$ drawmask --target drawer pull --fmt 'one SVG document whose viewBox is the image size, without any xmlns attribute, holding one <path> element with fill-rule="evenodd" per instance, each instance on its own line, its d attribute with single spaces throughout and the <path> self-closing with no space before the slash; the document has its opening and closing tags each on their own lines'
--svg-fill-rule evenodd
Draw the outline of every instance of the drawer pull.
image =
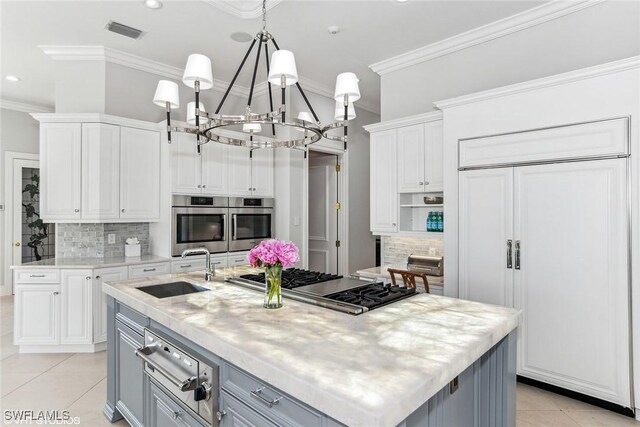
<svg viewBox="0 0 640 427">
<path fill-rule="evenodd" d="M 283 397 L 279 397 L 272 400 L 265 398 L 262 394 L 263 389 L 264 391 L 264 387 L 261 387 L 257 389 L 252 391 L 251 392 L 251 396 L 257 399 L 261 402 L 266 405 L 270 408 L 279 403 L 279 402 L 282 398 Z"/>
<path fill-rule="evenodd" d="M 147 272 L 156 271 L 156 268 L 151 268 L 147 269 L 143 269 L 143 272 Z"/>
<path fill-rule="evenodd" d="M 32 274 L 28 277 L 35 278 L 43 278 L 46 276 L 43 274 Z"/>
<path fill-rule="evenodd" d="M 193 266 L 190 264 L 186 264 L 188 265 L 180 265 L 180 268 L 188 268 Z"/>
</svg>

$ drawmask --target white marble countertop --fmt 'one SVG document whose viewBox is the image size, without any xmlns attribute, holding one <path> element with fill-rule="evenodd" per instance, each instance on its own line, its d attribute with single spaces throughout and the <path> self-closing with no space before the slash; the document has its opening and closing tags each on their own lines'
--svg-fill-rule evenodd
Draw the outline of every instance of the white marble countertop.
<svg viewBox="0 0 640 427">
<path fill-rule="evenodd" d="M 349 315 L 284 298 L 284 307 L 275 311 L 262 308 L 263 294 L 221 281 L 234 269 L 219 270 L 215 282 L 203 282 L 203 272 L 163 276 L 103 284 L 103 290 L 111 296 L 262 380 L 346 425 L 368 427 L 397 425 L 516 327 L 520 316 L 518 310 L 426 294 L 420 294 L 357 316 Z M 189 281 L 212 289 L 210 291 L 163 299 L 157 299 L 135 288 L 172 281 L 177 279 Z M 243 274 L 251 268 L 236 268 L 235 274 Z"/>
<path fill-rule="evenodd" d="M 127 257 L 97 258 L 53 258 L 27 263 L 20 265 L 11 266 L 12 269 L 33 268 L 54 268 L 77 269 L 88 269 L 108 267 L 113 267 L 172 261 L 169 258 L 152 255 L 144 255 L 137 257 Z"/>
<path fill-rule="evenodd" d="M 403 269 L 407 269 L 406 263 L 403 265 L 391 265 L 381 266 L 358 270 L 356 273 L 365 277 L 381 277 L 390 278 L 390 275 L 387 270 L 389 268 Z M 444 276 L 437 276 L 427 275 L 429 285 L 444 286 Z"/>
</svg>

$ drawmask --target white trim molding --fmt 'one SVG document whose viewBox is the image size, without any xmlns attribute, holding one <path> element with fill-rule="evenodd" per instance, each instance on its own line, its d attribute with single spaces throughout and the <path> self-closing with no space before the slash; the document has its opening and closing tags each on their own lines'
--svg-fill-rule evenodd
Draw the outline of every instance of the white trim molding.
<svg viewBox="0 0 640 427">
<path fill-rule="evenodd" d="M 175 80 L 181 82 L 184 69 L 160 62 L 118 50 L 102 46 L 67 46 L 39 45 L 40 49 L 53 60 L 62 61 L 104 61 Z M 300 77 L 299 81 L 304 90 L 313 93 L 332 98 L 334 94 L 334 90 L 307 78 Z M 248 98 L 251 89 L 235 84 L 230 91 L 232 95 L 244 98 Z M 380 114 L 380 109 L 378 105 L 360 100 L 355 106 L 376 114 Z M 223 94 L 228 87 L 230 82 L 214 79 L 213 90 Z M 267 93 L 267 85 L 266 81 L 256 85 L 253 96 L 259 96 Z"/>
<path fill-rule="evenodd" d="M 441 110 L 491 99 L 565 84 L 609 74 L 640 68 L 640 56 L 634 56 L 629 58 L 551 76 L 506 86 L 470 94 L 445 100 L 434 102 L 435 106 Z"/>
<path fill-rule="evenodd" d="M 531 9 L 451 37 L 370 65 L 369 68 L 378 74 L 383 75 L 423 62 L 427 61 L 476 45 L 490 41 L 561 17 L 601 3 L 606 0 L 578 0 L 574 1 L 554 0 Z"/>
<path fill-rule="evenodd" d="M 392 129 L 424 123 L 436 121 L 444 119 L 441 111 L 435 111 L 431 112 L 410 116 L 364 126 L 363 128 L 370 133 Z"/>
<path fill-rule="evenodd" d="M 204 2 L 236 17 L 243 19 L 254 19 L 260 17 L 262 14 L 262 4 L 260 0 L 251 2 L 245 1 L 240 2 L 236 0 L 204 0 Z M 266 3 L 266 9 L 269 10 L 273 8 L 282 2 L 282 0 L 271 0 Z M 248 8 L 247 3 L 255 3 Z"/>
<path fill-rule="evenodd" d="M 39 114 L 30 114 L 34 119 L 42 123 L 104 123 L 147 130 L 156 131 L 166 130 L 166 126 L 153 122 L 144 121 L 116 116 L 99 113 L 41 113 Z"/>
<path fill-rule="evenodd" d="M 10 110 L 22 112 L 27 113 L 50 113 L 54 112 L 54 107 L 50 106 L 45 106 L 3 99 L 0 99 L 0 108 Z"/>
</svg>

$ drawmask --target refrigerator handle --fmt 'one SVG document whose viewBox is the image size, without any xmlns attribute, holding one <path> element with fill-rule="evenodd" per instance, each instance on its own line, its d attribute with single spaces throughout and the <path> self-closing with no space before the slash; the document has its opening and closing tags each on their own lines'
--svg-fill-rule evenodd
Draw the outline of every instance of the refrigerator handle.
<svg viewBox="0 0 640 427">
<path fill-rule="evenodd" d="M 510 239 L 508 240 L 507 241 L 507 257 L 506 255 L 507 263 L 507 268 L 510 269 L 512 268 L 512 240 Z"/>
<path fill-rule="evenodd" d="M 521 265 L 520 261 L 521 253 L 521 245 L 519 240 L 515 240 L 515 268 L 516 270 L 520 270 Z"/>
</svg>

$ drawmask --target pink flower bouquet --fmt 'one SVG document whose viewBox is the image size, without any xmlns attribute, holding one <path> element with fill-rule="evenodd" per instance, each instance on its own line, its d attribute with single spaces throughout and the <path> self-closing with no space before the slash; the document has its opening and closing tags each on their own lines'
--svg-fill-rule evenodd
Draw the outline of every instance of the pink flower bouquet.
<svg viewBox="0 0 640 427">
<path fill-rule="evenodd" d="M 248 261 L 253 268 L 265 267 L 265 294 L 263 307 L 267 308 L 278 308 L 282 307 L 282 298 L 281 283 L 282 269 L 290 267 L 299 261 L 299 252 L 297 246 L 291 242 L 272 239 L 263 241 L 248 252 Z"/>
</svg>

